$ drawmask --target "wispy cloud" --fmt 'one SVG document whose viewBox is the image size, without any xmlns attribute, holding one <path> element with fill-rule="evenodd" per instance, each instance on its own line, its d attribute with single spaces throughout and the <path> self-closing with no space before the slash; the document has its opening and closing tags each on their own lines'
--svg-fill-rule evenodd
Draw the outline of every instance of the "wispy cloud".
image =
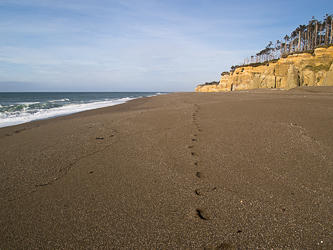
<svg viewBox="0 0 333 250">
<path fill-rule="evenodd" d="M 39 84 L 22 84 L 25 87 L 55 90 L 94 90 L 119 91 L 126 90 L 193 91 L 196 85 L 207 81 L 218 80 L 221 72 L 229 69 L 231 65 L 238 64 L 271 41 L 285 35 L 293 22 L 300 24 L 295 16 L 281 17 L 282 9 L 287 13 L 297 10 L 298 15 L 315 15 L 323 10 L 315 10 L 305 1 L 303 5 L 284 0 L 279 2 L 265 1 L 254 1 L 182 0 L 159 1 L 155 0 L 134 1 L 136 0 L 91 1 L 61 0 L 57 1 L 41 0 L 1 0 L 0 5 L 0 82 L 5 83 L 0 86 L 0 92 L 9 87 L 8 83 L 15 83 L 15 90 L 19 81 Z M 321 1 L 321 5 L 333 8 L 331 1 Z"/>
</svg>

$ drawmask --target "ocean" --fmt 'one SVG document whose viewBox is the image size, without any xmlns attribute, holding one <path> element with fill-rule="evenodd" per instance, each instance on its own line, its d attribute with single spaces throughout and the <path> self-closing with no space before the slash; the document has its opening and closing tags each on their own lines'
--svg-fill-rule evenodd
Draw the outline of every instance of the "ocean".
<svg viewBox="0 0 333 250">
<path fill-rule="evenodd" d="M 36 120 L 46 119 L 75 113 L 83 111 L 121 104 L 133 99 L 157 95 L 164 94 L 167 93 L 153 92 L 14 92 L 0 93 L 0 127 L 10 126 L 24 123 Z"/>
</svg>

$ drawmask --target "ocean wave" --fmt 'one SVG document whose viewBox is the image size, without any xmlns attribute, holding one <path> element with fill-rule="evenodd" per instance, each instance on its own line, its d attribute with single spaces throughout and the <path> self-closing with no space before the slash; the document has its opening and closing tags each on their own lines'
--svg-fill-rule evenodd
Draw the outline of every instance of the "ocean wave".
<svg viewBox="0 0 333 250">
<path fill-rule="evenodd" d="M 66 102 L 70 100 L 66 98 L 58 100 L 51 100 L 47 102 L 52 102 L 50 103 L 55 102 Z"/>
<path fill-rule="evenodd" d="M 133 99 L 150 96 L 158 95 L 164 93 L 148 92 L 80 92 L 54 93 L 50 92 L 40 93 L 30 93 L 0 93 L 0 127 L 11 126 L 36 120 L 40 120 L 84 111 L 94 109 L 121 104 Z"/>
<path fill-rule="evenodd" d="M 38 104 L 41 102 L 18 102 L 17 104 L 29 105 Z"/>
<path fill-rule="evenodd" d="M 123 103 L 136 98 L 125 97 L 125 98 L 103 101 L 99 101 L 87 103 L 71 103 L 64 105 L 49 105 L 53 102 L 38 103 L 28 105 L 22 104 L 12 105 L 0 108 L 0 127 L 5 127 L 28 122 L 36 120 L 40 120 L 55 117 L 71 114 L 88 110 L 117 105 Z"/>
</svg>

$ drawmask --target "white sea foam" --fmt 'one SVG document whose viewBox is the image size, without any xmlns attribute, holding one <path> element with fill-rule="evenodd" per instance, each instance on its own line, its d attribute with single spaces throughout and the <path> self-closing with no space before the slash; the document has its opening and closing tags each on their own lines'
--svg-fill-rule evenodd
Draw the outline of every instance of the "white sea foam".
<svg viewBox="0 0 333 250">
<path fill-rule="evenodd" d="M 31 105 L 41 103 L 39 102 L 18 102 L 18 104 L 27 105 Z M 12 104 L 11 106 L 13 106 Z"/>
<path fill-rule="evenodd" d="M 40 109 L 28 110 L 24 107 L 23 110 L 15 112 L 8 112 L 0 114 L 0 127 L 3 127 L 15 125 L 32 121 L 36 120 L 40 120 L 54 117 L 66 115 L 88 110 L 90 110 L 105 107 L 112 106 L 124 103 L 135 98 L 126 97 L 126 98 L 117 99 L 109 101 L 102 101 L 90 103 L 80 104 L 71 104 L 60 107 L 53 108 L 49 109 Z"/>
<path fill-rule="evenodd" d="M 150 95 L 147 96 L 150 97 L 158 95 L 165 95 L 167 93 L 162 93 L 158 92 L 158 93 Z"/>
<path fill-rule="evenodd" d="M 55 100 L 51 100 L 48 102 L 62 102 L 69 101 L 69 99 L 65 98 L 65 99 Z"/>
</svg>

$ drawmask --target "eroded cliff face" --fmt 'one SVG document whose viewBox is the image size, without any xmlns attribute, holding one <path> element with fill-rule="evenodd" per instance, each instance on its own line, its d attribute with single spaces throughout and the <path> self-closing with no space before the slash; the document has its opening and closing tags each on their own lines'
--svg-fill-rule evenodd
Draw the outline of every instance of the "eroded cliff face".
<svg viewBox="0 0 333 250">
<path fill-rule="evenodd" d="M 212 85 L 198 85 L 195 91 L 198 92 L 225 92 L 235 90 L 263 88 L 283 88 L 287 90 L 299 86 L 333 86 L 333 45 L 328 48 L 316 48 L 313 54 L 307 53 L 289 55 L 287 58 L 280 58 L 277 62 L 259 66 L 257 67 L 250 66 L 240 67 L 228 75 L 221 76 L 220 83 Z"/>
</svg>

